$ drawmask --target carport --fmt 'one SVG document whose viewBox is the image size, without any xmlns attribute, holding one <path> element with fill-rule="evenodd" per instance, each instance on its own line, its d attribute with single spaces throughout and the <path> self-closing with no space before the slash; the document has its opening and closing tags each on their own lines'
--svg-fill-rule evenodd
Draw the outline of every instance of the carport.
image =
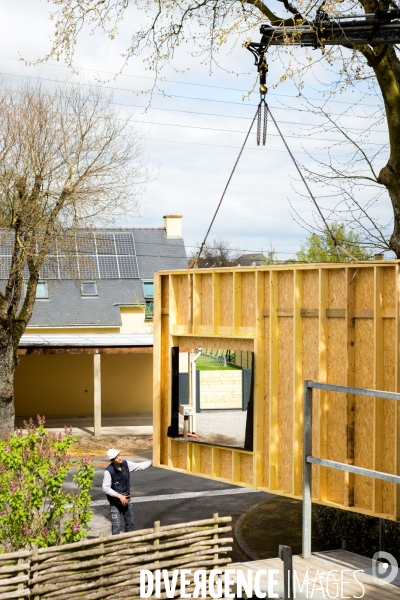
<svg viewBox="0 0 400 600">
<path fill-rule="evenodd" d="M 102 427 L 104 419 L 106 427 L 124 425 L 125 414 L 135 413 L 137 425 L 145 428 L 144 435 L 149 433 L 149 415 L 152 411 L 152 369 L 153 335 L 149 334 L 27 334 L 22 336 L 18 350 L 21 364 L 17 367 L 15 379 L 15 399 L 17 419 L 38 414 L 44 414 L 56 423 L 67 415 L 73 419 L 83 419 L 82 424 L 87 429 L 91 419 L 93 424 L 88 430 L 92 430 L 95 436 L 105 433 Z"/>
</svg>

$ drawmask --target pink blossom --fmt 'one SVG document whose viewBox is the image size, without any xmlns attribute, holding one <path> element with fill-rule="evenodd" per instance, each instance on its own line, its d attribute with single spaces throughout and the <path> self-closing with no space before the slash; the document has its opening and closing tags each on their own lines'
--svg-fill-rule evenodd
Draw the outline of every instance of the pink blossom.
<svg viewBox="0 0 400 600">
<path fill-rule="evenodd" d="M 18 488 L 18 483 L 14 481 L 13 480 L 10 484 L 10 490 L 12 494 L 16 492 Z"/>
<path fill-rule="evenodd" d="M 91 462 L 91 458 L 88 456 L 84 456 L 86 457 L 83 457 L 82 461 L 82 465 L 86 466 L 87 465 Z"/>
<path fill-rule="evenodd" d="M 37 417 L 37 421 L 39 425 L 44 425 L 45 423 L 45 418 L 44 414 L 42 418 L 38 413 Z"/>
<path fill-rule="evenodd" d="M 11 451 L 11 450 L 10 446 L 6 445 L 5 447 L 4 445 L 4 450 L 5 452 L 10 453 Z"/>
<path fill-rule="evenodd" d="M 78 533 L 79 529 L 80 529 L 81 523 L 79 520 L 76 520 L 72 525 L 72 533 L 74 534 Z"/>
</svg>

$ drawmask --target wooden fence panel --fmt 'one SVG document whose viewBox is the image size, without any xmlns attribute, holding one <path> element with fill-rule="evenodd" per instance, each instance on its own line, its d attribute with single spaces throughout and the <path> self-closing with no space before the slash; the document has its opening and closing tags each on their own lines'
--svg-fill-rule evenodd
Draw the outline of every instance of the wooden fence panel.
<svg viewBox="0 0 400 600">
<path fill-rule="evenodd" d="M 189 568 L 209 570 L 219 568 L 231 562 L 229 555 L 233 538 L 225 537 L 231 533 L 231 517 L 220 517 L 216 514 L 211 519 L 161 527 L 158 521 L 152 529 L 142 530 L 54 547 L 42 548 L 0 555 L 0 600 L 31 598 L 35 600 L 77 600 L 83 597 L 87 600 L 107 599 L 140 598 L 140 570 L 175 569 Z M 162 583 L 161 590 L 165 589 Z"/>
</svg>

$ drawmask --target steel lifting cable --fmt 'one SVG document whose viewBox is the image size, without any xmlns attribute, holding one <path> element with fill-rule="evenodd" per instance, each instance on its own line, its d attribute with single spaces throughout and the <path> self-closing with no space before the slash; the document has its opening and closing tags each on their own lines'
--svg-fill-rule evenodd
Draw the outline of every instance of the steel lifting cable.
<svg viewBox="0 0 400 600">
<path fill-rule="evenodd" d="M 197 268 L 198 261 L 202 252 L 207 239 L 220 207 L 230 183 L 246 144 L 254 124 L 256 118 L 259 118 L 261 101 L 258 107 L 245 138 L 244 142 L 241 148 L 235 163 L 229 177 L 211 222 L 204 239 L 196 256 L 188 268 Z"/>
<path fill-rule="evenodd" d="M 338 244 L 337 240 L 327 222 L 316 200 L 301 171 L 299 166 L 286 141 L 267 103 L 263 94 L 242 146 L 232 170 L 204 239 L 196 256 L 188 268 L 197 268 L 198 262 L 213 224 L 217 215 L 223 200 L 246 144 L 256 119 L 257 119 L 257 144 L 259 146 L 262 138 L 262 145 L 266 145 L 268 112 L 269 114 L 300 176 L 332 240 L 340 261 L 339 249 L 353 260 L 357 260 L 352 254 Z"/>
<path fill-rule="evenodd" d="M 300 169 L 298 164 L 287 143 L 278 125 L 267 104 L 265 109 L 270 115 L 273 122 L 294 164 L 309 194 L 331 238 L 340 261 L 339 249 L 343 252 L 353 260 L 357 260 L 354 256 L 341 246 L 338 244 L 337 240 L 327 222 L 319 206 Z"/>
</svg>

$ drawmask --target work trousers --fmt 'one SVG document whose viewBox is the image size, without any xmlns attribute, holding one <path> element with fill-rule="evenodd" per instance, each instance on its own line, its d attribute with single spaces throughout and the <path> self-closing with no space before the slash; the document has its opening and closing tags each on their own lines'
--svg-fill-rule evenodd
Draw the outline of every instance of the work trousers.
<svg viewBox="0 0 400 600">
<path fill-rule="evenodd" d="M 134 527 L 134 518 L 132 504 L 129 502 L 127 505 L 123 506 L 121 502 L 110 504 L 112 525 L 112 535 L 116 535 L 120 533 L 120 529 L 121 515 L 123 516 L 125 523 L 125 532 L 129 532 L 133 531 Z"/>
</svg>

